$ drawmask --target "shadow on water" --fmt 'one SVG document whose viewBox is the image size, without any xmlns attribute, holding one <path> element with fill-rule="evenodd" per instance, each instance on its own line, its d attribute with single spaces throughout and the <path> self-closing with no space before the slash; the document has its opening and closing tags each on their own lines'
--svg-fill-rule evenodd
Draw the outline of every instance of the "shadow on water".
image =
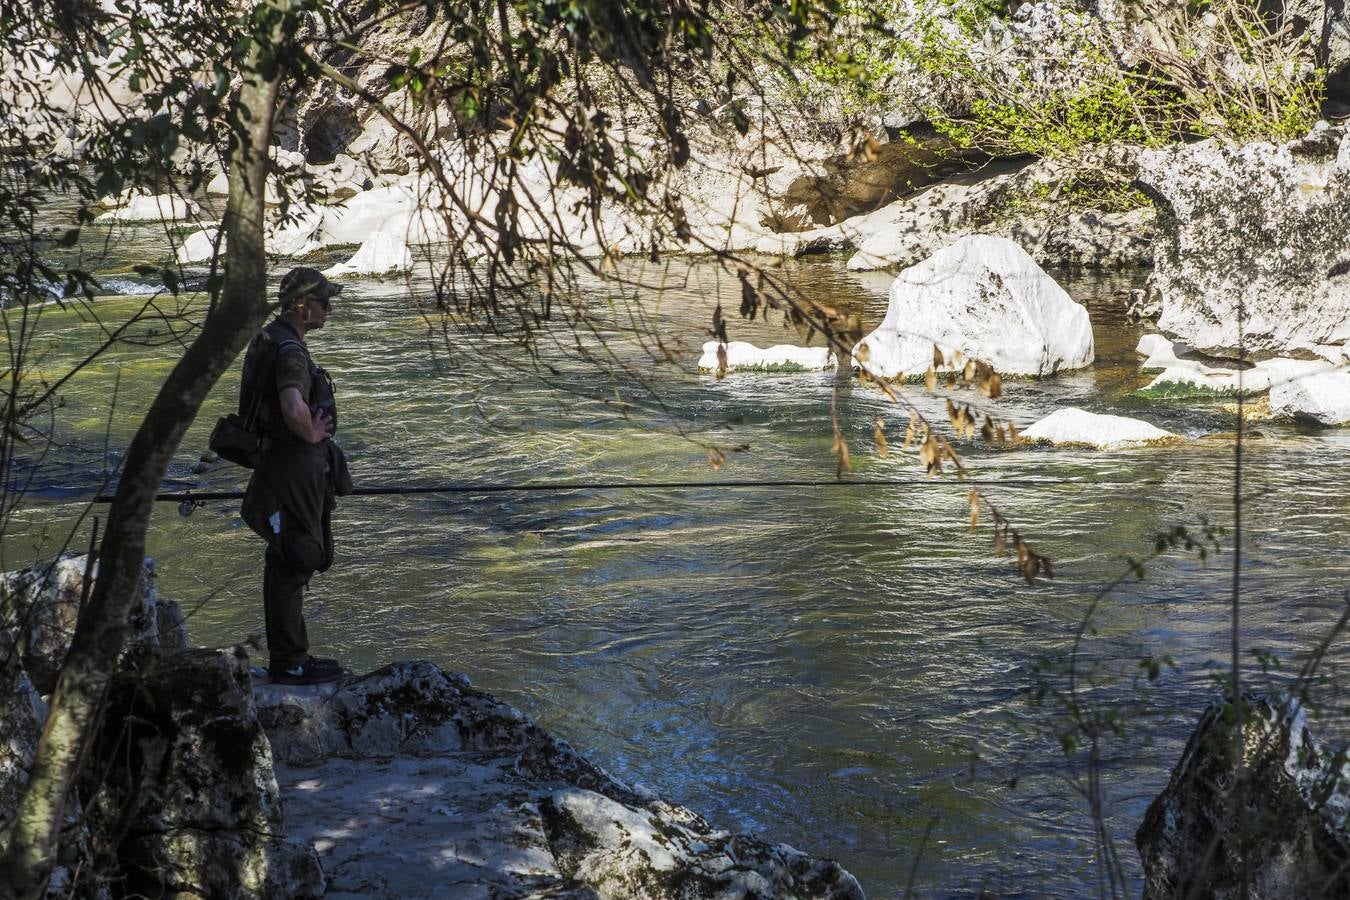
<svg viewBox="0 0 1350 900">
<path fill-rule="evenodd" d="M 923 895 L 963 895 L 985 887 L 1005 896 L 1077 896 L 1095 891 L 1090 822 L 1053 739 L 1033 727 L 1044 717 L 1027 703 L 1038 661 L 1063 657 L 1088 597 L 1168 526 L 1229 518 L 1231 442 L 1206 438 L 1171 447 L 1104 453 L 1068 449 L 966 450 L 981 478 L 1046 477 L 1050 485 L 988 489 L 1036 548 L 1057 560 L 1057 579 L 1030 588 L 992 550 L 988 531 L 969 532 L 963 488 L 943 483 L 858 489 L 636 490 L 351 499 L 338 508 L 339 564 L 316 580 L 307 606 L 317 650 L 338 655 L 359 672 L 399 658 L 431 658 L 522 707 L 623 778 L 644 782 L 720 824 L 839 858 L 875 897 L 899 894 L 931 823 L 915 885 Z M 680 365 L 638 370 L 659 384 L 664 411 L 623 375 L 607 377 L 560 345 L 544 350 L 554 378 L 523 373 L 510 357 L 428 350 L 427 331 L 398 283 L 354 282 L 313 350 L 338 381 L 343 440 L 360 484 L 830 477 L 831 393 L 840 390 L 840 418 L 859 477 L 912 477 L 920 472 L 910 454 L 877 455 L 871 437 L 874 418 L 885 415 L 896 446 L 905 422 L 876 391 L 827 374 L 713 377 L 692 371 L 717 301 L 734 311 L 740 286 L 705 263 L 687 264 L 672 289 L 642 298 Z M 1108 822 L 1136 885 L 1139 867 L 1129 844 L 1146 802 L 1160 789 L 1211 689 L 1208 665 L 1223 659 L 1227 628 L 1224 564 L 1171 560 L 1118 591 L 1101 610 L 1087 654 L 1103 666 L 1102 702 L 1124 704 L 1133 694 L 1126 673 L 1145 655 L 1169 652 L 1180 666 L 1157 686 L 1158 706 L 1107 749 Z M 1247 641 L 1288 656 L 1308 649 L 1336 616 L 1350 522 L 1350 437 L 1271 424 L 1249 447 L 1248 482 L 1262 497 L 1249 511 Z M 155 513 L 149 551 L 161 561 L 161 590 L 191 608 L 194 640 L 225 645 L 260 632 L 259 547 L 227 503 L 209 503 L 188 520 L 166 505 Z M 111 448 L 123 447 L 164 369 L 154 351 L 129 351 L 71 383 L 57 423 L 59 446 L 26 519 L 30 533 L 10 536 L 10 566 L 20 546 L 40 555 L 73 512 L 70 491 L 94 485 Z M 1092 312 L 1099 358 L 1092 369 L 1040 381 L 1010 381 L 997 409 L 1023 426 L 1065 404 L 1137 416 L 1190 436 L 1231 428 L 1218 406 L 1136 401 L 1138 329 L 1123 324 L 1125 277 L 1065 281 Z M 819 300 L 861 311 L 870 327 L 885 313 L 887 280 L 852 276 L 836 258 L 788 263 L 784 273 Z M 187 480 L 211 421 L 232 405 L 238 374 L 230 375 L 203 410 L 170 474 Z M 732 337 L 762 344 L 797 340 L 775 321 L 731 322 Z M 693 437 L 749 447 L 713 472 L 701 445 L 673 431 L 676 421 Z M 81 323 L 54 318 L 50 364 L 78 345 Z M 613 330 L 620 360 L 645 365 L 635 339 Z M 228 467 L 198 481 L 221 490 L 243 483 Z M 940 417 L 945 399 L 918 393 L 914 400 Z M 120 405 L 109 410 L 109 383 L 120 373 Z"/>
</svg>

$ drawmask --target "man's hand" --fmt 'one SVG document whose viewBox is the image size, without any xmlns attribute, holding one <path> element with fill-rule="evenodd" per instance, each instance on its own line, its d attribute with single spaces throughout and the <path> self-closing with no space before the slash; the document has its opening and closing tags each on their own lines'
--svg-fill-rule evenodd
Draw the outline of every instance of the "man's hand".
<svg viewBox="0 0 1350 900">
<path fill-rule="evenodd" d="M 282 416 L 289 430 L 300 439 L 312 444 L 319 444 L 333 435 L 333 422 L 328 412 L 322 409 L 311 412 L 297 388 L 289 387 L 282 391 L 280 399 Z"/>
</svg>

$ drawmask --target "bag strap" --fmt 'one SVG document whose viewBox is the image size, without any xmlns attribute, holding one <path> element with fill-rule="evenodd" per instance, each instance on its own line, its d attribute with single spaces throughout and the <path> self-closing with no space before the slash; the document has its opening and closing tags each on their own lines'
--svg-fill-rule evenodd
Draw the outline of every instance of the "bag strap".
<svg viewBox="0 0 1350 900">
<path fill-rule="evenodd" d="M 266 382 L 273 382 L 275 377 L 276 369 L 281 352 L 288 346 L 298 347 L 308 360 L 309 356 L 307 349 L 303 343 L 289 337 L 279 342 L 273 342 L 269 334 L 267 340 L 274 345 L 267 376 Z M 255 432 L 258 418 L 269 384 L 254 384 L 254 394 L 253 401 L 247 414 L 244 418 L 244 427 L 251 432 Z"/>
</svg>

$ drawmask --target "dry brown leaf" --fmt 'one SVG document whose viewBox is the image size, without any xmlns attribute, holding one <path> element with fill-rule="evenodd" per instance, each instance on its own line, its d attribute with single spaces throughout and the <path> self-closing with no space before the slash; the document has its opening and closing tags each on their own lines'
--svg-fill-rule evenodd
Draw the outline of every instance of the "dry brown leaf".
<svg viewBox="0 0 1350 900">
<path fill-rule="evenodd" d="M 934 369 L 945 367 L 945 359 L 943 353 L 937 344 L 933 344 L 933 365 Z"/>
<path fill-rule="evenodd" d="M 916 433 L 916 427 L 918 420 L 918 416 L 917 412 L 911 412 L 909 423 L 904 438 L 903 445 L 903 449 L 908 449 L 914 441 Z"/>
<path fill-rule="evenodd" d="M 715 471 L 721 469 L 725 461 L 725 456 L 721 451 L 716 448 L 708 448 L 707 455 L 709 464 Z"/>
<path fill-rule="evenodd" d="M 925 373 L 925 386 L 930 392 L 936 388 L 937 380 L 935 368 L 930 366 Z"/>
<path fill-rule="evenodd" d="M 1028 584 L 1035 585 L 1035 576 L 1039 566 L 1039 557 L 1035 554 L 1029 551 L 1026 558 L 1021 563 L 1022 570 L 1024 577 Z"/>
<path fill-rule="evenodd" d="M 883 458 L 887 458 L 889 450 L 884 430 L 885 426 L 885 422 L 883 417 L 879 416 L 874 420 L 874 438 L 878 448 L 879 455 Z"/>
<path fill-rule="evenodd" d="M 980 497 L 977 490 L 972 489 L 968 497 L 970 509 L 970 524 L 973 531 L 978 525 L 980 509 Z"/>
</svg>

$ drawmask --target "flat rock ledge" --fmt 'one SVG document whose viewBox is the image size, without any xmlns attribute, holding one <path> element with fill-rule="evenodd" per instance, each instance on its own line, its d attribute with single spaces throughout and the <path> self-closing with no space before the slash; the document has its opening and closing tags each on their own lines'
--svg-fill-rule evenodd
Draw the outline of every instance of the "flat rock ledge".
<svg viewBox="0 0 1350 900">
<path fill-rule="evenodd" d="M 327 897 L 359 897 L 863 898 L 858 881 L 833 861 L 810 857 L 788 846 L 715 829 L 696 814 L 617 780 L 513 708 L 472 687 L 466 677 L 444 672 L 429 662 L 405 662 L 333 685 L 300 688 L 260 683 L 253 687 L 257 716 L 270 740 L 290 838 L 315 847 L 327 878 Z"/>
</svg>

